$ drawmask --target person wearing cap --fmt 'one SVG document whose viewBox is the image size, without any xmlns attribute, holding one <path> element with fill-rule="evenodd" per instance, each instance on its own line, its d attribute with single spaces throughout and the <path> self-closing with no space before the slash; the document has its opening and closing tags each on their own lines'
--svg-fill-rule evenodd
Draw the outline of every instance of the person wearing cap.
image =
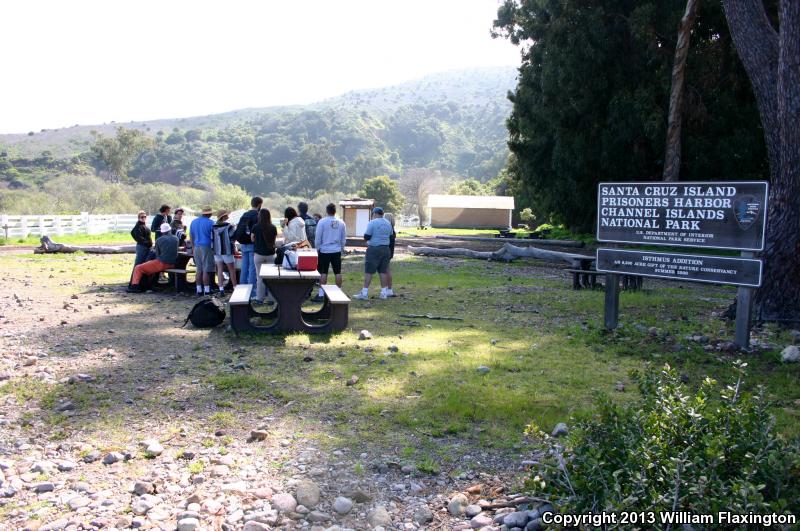
<svg viewBox="0 0 800 531">
<path fill-rule="evenodd" d="M 233 237 L 236 227 L 228 222 L 229 211 L 221 208 L 217 213 L 217 223 L 212 226 L 212 242 L 217 275 L 217 281 L 220 295 L 224 295 L 225 284 L 223 275 L 225 267 L 227 267 L 232 286 L 236 287 L 236 275 L 234 251 L 234 241 Z"/>
<path fill-rule="evenodd" d="M 141 292 L 140 284 L 143 276 L 161 273 L 174 266 L 178 256 L 178 238 L 171 233 L 171 227 L 169 223 L 163 223 L 160 227 L 160 237 L 156 239 L 155 246 L 155 250 L 156 258 L 139 265 L 135 267 L 131 281 L 127 291 L 132 292 Z"/>
<path fill-rule="evenodd" d="M 189 240 L 192 244 L 193 250 L 193 257 L 196 268 L 196 289 L 198 295 L 206 294 L 210 294 L 210 274 L 215 271 L 212 246 L 212 233 L 214 222 L 210 219 L 212 214 L 212 210 L 211 206 L 204 206 L 202 210 L 202 215 L 191 222 L 189 232 Z"/>
<path fill-rule="evenodd" d="M 373 275 L 377 272 L 380 278 L 381 287 L 380 298 L 385 299 L 393 295 L 388 290 L 388 275 L 390 255 L 390 242 L 393 229 L 389 221 L 383 217 L 384 212 L 381 207 L 374 207 L 373 212 L 373 219 L 368 223 L 363 237 L 367 242 L 367 250 L 365 260 L 365 275 L 363 287 L 360 293 L 354 295 L 354 299 L 369 299 L 369 288 Z"/>
</svg>

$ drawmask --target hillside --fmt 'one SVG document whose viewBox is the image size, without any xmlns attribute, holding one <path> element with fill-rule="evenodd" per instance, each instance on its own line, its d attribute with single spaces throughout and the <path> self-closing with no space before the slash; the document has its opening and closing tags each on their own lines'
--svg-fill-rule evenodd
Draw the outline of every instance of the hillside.
<svg viewBox="0 0 800 531">
<path fill-rule="evenodd" d="M 379 174 L 400 175 L 405 168 L 424 167 L 485 180 L 494 177 L 504 164 L 507 153 L 504 121 L 511 108 L 505 94 L 514 87 L 516 69 L 507 67 L 461 70 L 436 74 L 391 87 L 351 92 L 310 105 L 247 109 L 206 116 L 138 122 L 83 125 L 24 134 L 0 135 L 0 187 L 15 189 L 35 188 L 60 175 L 104 170 L 90 150 L 94 140 L 91 131 L 112 137 L 118 127 L 139 130 L 155 142 L 135 160 L 128 175 L 140 183 L 160 182 L 189 186 L 209 176 L 259 194 L 277 191 L 299 194 L 312 194 L 323 190 L 348 192 L 356 190 L 366 178 Z"/>
</svg>

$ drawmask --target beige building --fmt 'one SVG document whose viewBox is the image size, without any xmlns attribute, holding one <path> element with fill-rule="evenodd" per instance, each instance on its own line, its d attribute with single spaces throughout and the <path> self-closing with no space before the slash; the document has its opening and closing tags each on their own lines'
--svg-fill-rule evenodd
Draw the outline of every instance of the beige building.
<svg viewBox="0 0 800 531">
<path fill-rule="evenodd" d="M 427 208 L 431 227 L 444 228 L 478 228 L 509 229 L 512 224 L 512 213 L 515 207 L 514 198 L 509 196 L 477 196 L 432 194 L 428 196 Z"/>
</svg>

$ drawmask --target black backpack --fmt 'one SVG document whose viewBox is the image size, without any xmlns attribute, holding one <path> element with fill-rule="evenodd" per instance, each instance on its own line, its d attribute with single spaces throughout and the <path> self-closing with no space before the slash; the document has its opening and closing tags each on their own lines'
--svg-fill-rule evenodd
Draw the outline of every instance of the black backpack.
<svg viewBox="0 0 800 531">
<path fill-rule="evenodd" d="M 304 220 L 305 224 L 305 228 L 306 236 L 309 242 L 312 247 L 314 246 L 317 223 L 316 219 L 312 217 L 308 217 L 310 218 Z"/>
<path fill-rule="evenodd" d="M 226 314 L 225 308 L 222 302 L 215 298 L 211 297 L 205 297 L 196 303 L 190 312 L 187 318 L 182 326 L 185 326 L 186 322 L 191 321 L 192 325 L 197 328 L 211 328 L 220 324 L 225 320 Z"/>
<path fill-rule="evenodd" d="M 251 237 L 252 228 L 257 223 L 257 213 L 251 214 L 249 213 L 255 211 L 249 211 L 244 214 L 241 217 L 232 238 L 241 244 L 253 244 Z"/>
</svg>

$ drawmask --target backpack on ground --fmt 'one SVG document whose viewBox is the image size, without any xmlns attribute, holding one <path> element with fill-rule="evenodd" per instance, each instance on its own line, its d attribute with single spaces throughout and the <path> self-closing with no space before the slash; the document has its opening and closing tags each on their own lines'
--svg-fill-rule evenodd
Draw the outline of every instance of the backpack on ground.
<svg viewBox="0 0 800 531">
<path fill-rule="evenodd" d="M 194 305 L 183 325 L 190 321 L 195 328 L 209 328 L 214 327 L 222 323 L 226 316 L 225 308 L 222 302 L 215 298 L 211 297 L 205 297 Z"/>
<path fill-rule="evenodd" d="M 312 217 L 304 220 L 305 222 L 305 227 L 306 237 L 311 247 L 314 247 L 315 237 L 317 225 L 317 221 Z"/>
</svg>

